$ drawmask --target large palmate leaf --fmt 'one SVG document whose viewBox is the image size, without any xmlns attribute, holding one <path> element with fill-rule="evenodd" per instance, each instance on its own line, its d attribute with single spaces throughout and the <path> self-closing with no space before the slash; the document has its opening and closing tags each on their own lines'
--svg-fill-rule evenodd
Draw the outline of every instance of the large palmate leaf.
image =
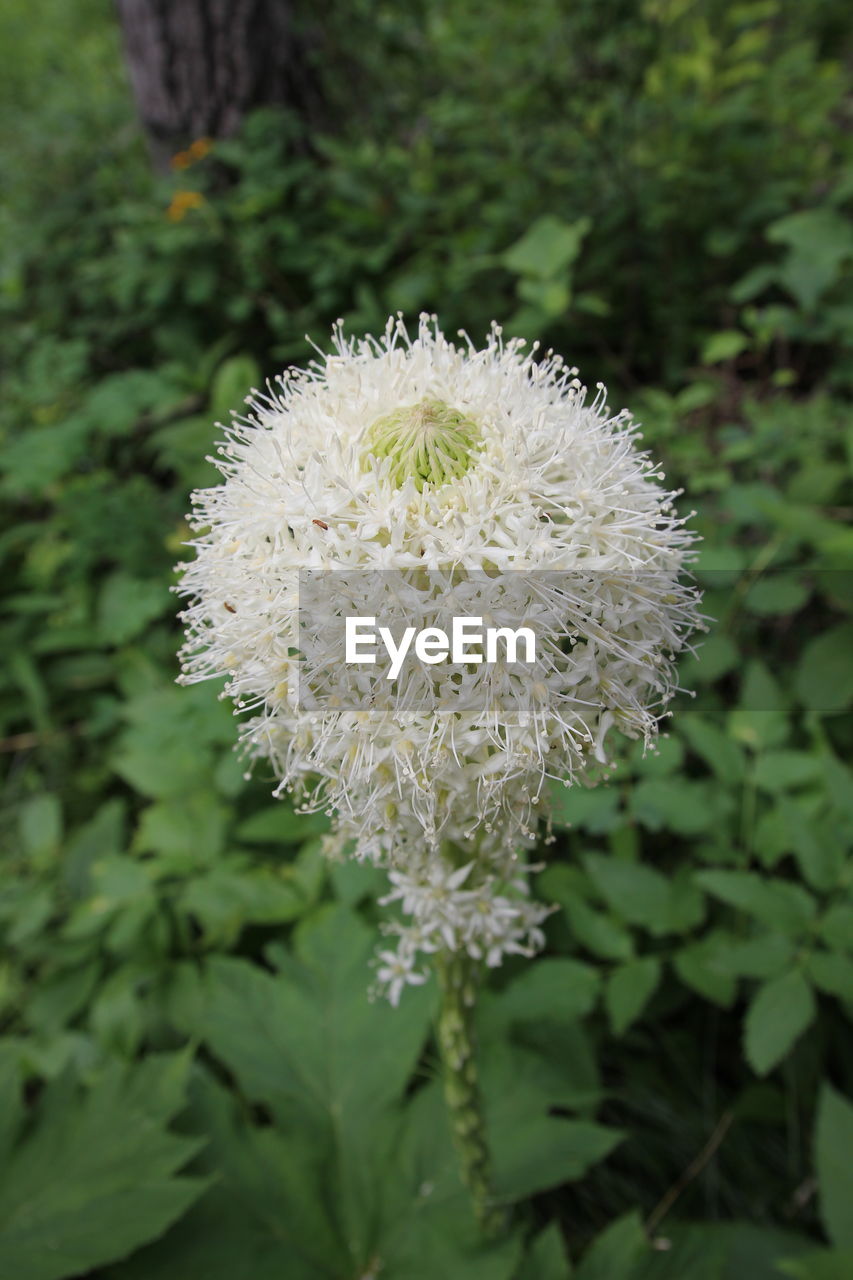
<svg viewBox="0 0 853 1280">
<path fill-rule="evenodd" d="M 46 1087 L 30 1128 L 19 1102 L 16 1108 L 11 1069 L 5 1073 L 2 1172 L 0 1183 L 0 1275 L 31 1280 L 62 1280 L 123 1256 L 161 1234 L 196 1200 L 207 1184 L 197 1178 L 177 1176 L 177 1172 L 200 1147 L 201 1140 L 176 1136 L 167 1129 L 168 1120 L 182 1106 L 188 1061 L 185 1057 L 152 1057 L 142 1066 L 129 1071 L 114 1065 L 103 1072 L 92 1087 L 83 1090 L 67 1076 Z"/>
<path fill-rule="evenodd" d="M 192 1120 L 210 1138 L 198 1168 L 215 1177 L 215 1185 L 165 1240 L 113 1273 L 122 1280 L 272 1280 L 283 1275 L 298 1280 L 382 1274 L 383 1280 L 427 1280 L 446 1274 L 465 1280 L 509 1280 L 520 1260 L 523 1240 L 514 1230 L 492 1244 L 483 1244 L 459 1173 L 440 1080 L 412 1076 L 427 1041 L 435 993 L 432 986 L 407 991 L 398 1009 L 367 997 L 374 934 L 346 907 L 325 908 L 296 929 L 293 951 L 271 948 L 275 973 L 236 958 L 213 960 L 185 1015 L 245 1096 L 243 1105 L 204 1075 L 195 1087 Z M 507 1203 L 580 1174 L 612 1146 L 618 1135 L 584 1119 L 551 1114 L 554 1107 L 587 1109 L 597 1101 L 597 1079 L 588 1047 L 572 1019 L 594 999 L 596 982 L 584 965 L 555 960 L 533 981 L 528 970 L 502 993 L 484 1001 L 480 1047 L 488 1120 L 494 1138 L 496 1193 Z M 562 996 L 560 1012 L 546 1018 L 543 984 Z M 424 1075 L 437 1077 L 437 1066 L 427 1058 Z"/>
</svg>

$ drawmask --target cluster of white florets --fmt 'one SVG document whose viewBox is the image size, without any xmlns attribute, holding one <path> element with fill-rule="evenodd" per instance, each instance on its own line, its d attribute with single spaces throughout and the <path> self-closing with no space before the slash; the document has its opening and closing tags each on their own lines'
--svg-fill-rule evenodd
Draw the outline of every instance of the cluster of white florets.
<svg viewBox="0 0 853 1280">
<path fill-rule="evenodd" d="M 549 909 L 529 897 L 524 857 L 547 810 L 544 783 L 551 778 L 580 782 L 593 761 L 607 761 L 605 738 L 611 728 L 649 741 L 674 689 L 674 659 L 697 622 L 697 593 L 679 581 L 692 541 L 654 464 L 641 452 L 628 414 L 609 416 L 602 389 L 590 402 L 575 373 L 553 354 L 538 361 L 494 326 L 484 350 L 446 340 L 432 317 L 422 316 L 416 339 L 393 318 L 381 339 L 349 340 L 335 327 L 333 353 L 280 378 L 278 389 L 250 400 L 250 416 L 231 425 L 217 461 L 225 483 L 193 495 L 196 560 L 182 568 L 187 639 L 181 655 L 185 682 L 223 675 L 238 710 L 254 711 L 240 731 L 249 755 L 270 761 L 281 784 L 302 806 L 329 810 L 341 839 L 390 871 L 391 894 L 411 923 L 399 926 L 398 952 L 383 952 L 379 976 L 393 998 L 419 977 L 416 955 L 450 947 L 496 965 L 505 953 L 530 953 L 542 945 L 541 924 Z M 428 575 L 428 595 L 438 605 L 448 592 L 462 590 L 469 614 L 519 619 L 519 589 L 526 615 L 546 617 L 549 640 L 532 679 L 508 663 L 451 670 L 411 664 L 390 687 L 354 674 L 338 685 L 323 609 L 300 610 L 300 575 L 334 572 L 334 613 L 365 613 L 365 591 L 379 591 L 388 617 L 405 608 L 395 584 Z"/>
</svg>

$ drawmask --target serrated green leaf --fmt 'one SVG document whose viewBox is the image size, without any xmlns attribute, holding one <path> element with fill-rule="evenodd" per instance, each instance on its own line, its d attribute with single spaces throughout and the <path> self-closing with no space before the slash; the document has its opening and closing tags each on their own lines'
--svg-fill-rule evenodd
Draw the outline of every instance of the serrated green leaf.
<svg viewBox="0 0 853 1280">
<path fill-rule="evenodd" d="M 696 873 L 694 879 L 703 889 L 730 905 L 748 913 L 772 929 L 781 929 L 795 933 L 807 927 L 815 915 L 816 903 L 810 894 L 799 885 L 780 880 L 766 879 L 751 871 L 706 870 Z"/>
<path fill-rule="evenodd" d="M 810 1024 L 816 1014 L 816 1004 L 811 987 L 801 971 L 795 969 L 765 983 L 758 991 L 747 1011 L 744 1028 L 744 1051 L 748 1062 L 759 1075 L 765 1075 L 787 1056 L 795 1042 Z"/>
<path fill-rule="evenodd" d="M 408 989 L 398 1008 L 368 998 L 371 972 L 368 963 L 376 943 L 375 935 L 345 908 L 327 908 L 297 928 L 295 954 L 276 953 L 282 972 L 272 975 L 242 960 L 217 958 L 207 968 L 205 1012 L 198 1030 L 218 1058 L 233 1072 L 248 1097 L 273 1107 L 283 1122 L 303 1131 L 309 1125 L 319 1143 L 335 1137 L 342 1188 L 341 1216 L 354 1240 L 362 1240 L 369 1227 L 369 1205 L 375 1193 L 376 1166 L 385 1158 L 378 1131 L 388 1110 L 398 1103 L 426 1033 L 434 993 L 430 987 Z"/>
<path fill-rule="evenodd" d="M 156 579 L 139 579 L 120 570 L 107 578 L 101 590 L 98 603 L 98 633 L 101 640 L 110 645 L 124 644 L 140 635 L 150 623 L 173 607 L 173 599 L 170 594 L 167 582 Z"/>
<path fill-rule="evenodd" d="M 694 836 L 717 826 L 731 808 L 731 799 L 726 793 L 704 781 L 677 778 L 650 778 L 642 780 L 630 793 L 630 809 L 636 820 L 653 831 L 667 829 L 684 836 Z"/>
<path fill-rule="evenodd" d="M 571 959 L 554 957 L 542 957 L 536 964 L 526 967 L 500 995 L 502 1016 L 511 1020 L 564 1021 L 585 1017 L 596 1004 L 600 983 L 600 975 L 594 967 Z"/>
<path fill-rule="evenodd" d="M 186 1280 L 193 1275 L 209 1280 L 231 1280 L 240 1275 L 251 1275 L 252 1280 L 275 1280 L 286 1275 L 291 1280 L 316 1280 L 323 1275 L 345 1274 L 351 1260 L 327 1206 L 323 1183 L 322 1152 L 297 1130 L 287 1135 L 250 1124 L 235 1098 L 205 1074 L 194 1083 L 191 1114 L 195 1128 L 209 1136 L 198 1166 L 210 1180 L 210 1189 L 162 1241 L 140 1251 L 128 1262 L 111 1270 L 111 1280 Z"/>
<path fill-rule="evenodd" d="M 681 949 L 673 956 L 673 966 L 677 975 L 685 985 L 705 998 L 724 1008 L 731 1008 L 737 993 L 737 981 L 732 975 L 719 969 L 715 963 L 724 952 L 724 944 L 718 935 L 710 934 L 704 938 Z"/>
<path fill-rule="evenodd" d="M 769 932 L 747 940 L 731 938 L 727 946 L 723 947 L 714 962 L 718 971 L 737 977 L 763 979 L 774 977 L 790 968 L 795 953 L 793 943 L 788 936 Z"/>
<path fill-rule="evenodd" d="M 839 1249 L 853 1250 L 853 1216 L 849 1210 L 853 1201 L 853 1167 L 851 1167 L 850 1154 L 853 1149 L 853 1104 L 825 1082 L 819 1100 L 815 1136 L 815 1163 L 818 1177 L 821 1217 L 832 1243 Z"/>
<path fill-rule="evenodd" d="M 849 660 L 853 648 L 853 622 L 845 622 L 824 632 L 811 641 L 803 650 L 796 673 L 796 687 L 799 698 L 807 710 L 820 714 L 835 714 L 849 708 L 853 703 L 853 663 Z"/>
<path fill-rule="evenodd" d="M 603 913 L 595 910 L 585 901 L 577 881 L 579 874 L 569 867 L 558 865 L 553 865 L 546 868 L 539 878 L 538 891 L 545 901 L 555 901 L 564 908 L 569 927 L 577 942 L 595 955 L 605 959 L 620 960 L 628 959 L 633 953 L 633 945 L 630 934 L 623 926 Z"/>
<path fill-rule="evenodd" d="M 228 811 L 218 799 L 215 793 L 204 790 L 148 805 L 142 812 L 133 845 L 135 851 L 187 856 L 193 865 L 199 866 L 219 855 L 224 847 Z"/>
<path fill-rule="evenodd" d="M 605 1005 L 614 1035 L 621 1036 L 640 1015 L 660 982 L 662 967 L 660 961 L 654 957 L 644 957 L 625 963 L 610 974 L 605 987 Z"/>
<path fill-rule="evenodd" d="M 117 1259 L 159 1235 L 197 1199 L 206 1185 L 200 1180 L 177 1176 L 177 1172 L 201 1146 L 200 1141 L 170 1134 L 166 1124 L 181 1102 L 162 1077 L 173 1075 L 174 1059 L 151 1060 L 144 1069 L 128 1072 L 111 1065 L 81 1097 L 67 1079 L 49 1085 L 39 1106 L 37 1123 L 7 1160 L 0 1197 L 0 1273 L 35 1280 L 63 1280 Z M 137 1087 L 144 1077 L 146 1089 Z"/>
<path fill-rule="evenodd" d="M 624 919 L 633 924 L 643 925 L 655 934 L 666 931 L 669 923 L 670 886 L 663 874 L 641 863 L 591 853 L 584 856 L 584 864 L 595 885 L 610 907 Z"/>
</svg>

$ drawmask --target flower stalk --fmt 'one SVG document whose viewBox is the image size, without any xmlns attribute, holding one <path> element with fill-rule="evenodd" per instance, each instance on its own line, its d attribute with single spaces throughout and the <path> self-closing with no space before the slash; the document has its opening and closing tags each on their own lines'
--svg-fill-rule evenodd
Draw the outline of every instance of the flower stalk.
<svg viewBox="0 0 853 1280">
<path fill-rule="evenodd" d="M 444 1092 L 463 1181 L 470 1193 L 476 1218 L 484 1233 L 491 1236 L 498 1235 L 504 1226 L 505 1215 L 494 1202 L 491 1181 L 491 1160 L 477 1066 L 474 1032 L 474 1017 L 478 986 L 477 964 L 462 952 L 443 951 L 435 959 L 441 994 L 437 1033 L 443 1068 Z"/>
</svg>

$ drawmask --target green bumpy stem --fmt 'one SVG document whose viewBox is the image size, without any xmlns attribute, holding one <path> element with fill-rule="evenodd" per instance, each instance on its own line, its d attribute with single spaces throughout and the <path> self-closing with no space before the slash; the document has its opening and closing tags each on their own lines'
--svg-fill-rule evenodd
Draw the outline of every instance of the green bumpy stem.
<svg viewBox="0 0 853 1280">
<path fill-rule="evenodd" d="M 437 1030 L 444 1072 L 444 1089 L 454 1140 L 460 1161 L 462 1178 L 471 1195 L 476 1218 L 482 1230 L 490 1236 L 499 1234 L 505 1223 L 504 1213 L 493 1204 L 491 1185 L 491 1164 L 475 1055 L 473 1020 L 477 991 L 477 973 L 474 963 L 464 954 L 445 952 L 435 958 L 441 990 L 441 1002 Z"/>
</svg>

